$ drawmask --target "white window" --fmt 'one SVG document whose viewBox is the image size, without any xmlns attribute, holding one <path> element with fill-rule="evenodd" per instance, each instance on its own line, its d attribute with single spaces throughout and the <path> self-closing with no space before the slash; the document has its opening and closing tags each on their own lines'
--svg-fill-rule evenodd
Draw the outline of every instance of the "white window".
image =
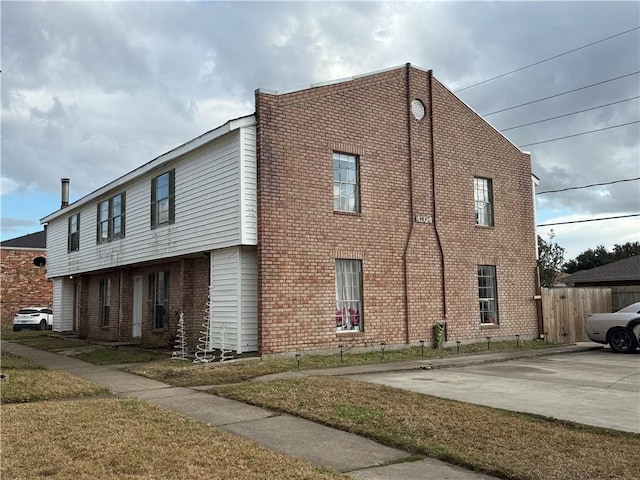
<svg viewBox="0 0 640 480">
<path fill-rule="evenodd" d="M 493 226 L 493 205 L 492 180 L 487 178 L 474 177 L 474 198 L 475 220 L 476 225 L 489 226 Z"/>
<path fill-rule="evenodd" d="M 336 327 L 337 331 L 363 331 L 362 301 L 362 264 L 361 260 L 346 260 L 340 259 L 336 261 Z"/>
<path fill-rule="evenodd" d="M 496 273 L 496 267 L 492 265 L 478 265 L 477 269 L 478 281 L 478 290 L 481 324 L 498 324 L 497 284 Z"/>
<path fill-rule="evenodd" d="M 105 327 L 109 327 L 110 305 L 110 289 L 111 279 L 100 279 L 99 296 L 99 318 L 100 326 Z"/>
<path fill-rule="evenodd" d="M 151 228 L 153 229 L 161 225 L 173 224 L 175 220 L 175 170 L 172 170 L 152 179 L 151 196 Z"/>
<path fill-rule="evenodd" d="M 169 326 L 169 271 L 165 272 L 160 272 L 149 274 L 149 311 L 148 315 L 149 325 L 152 330 L 168 330 Z"/>
<path fill-rule="evenodd" d="M 103 243 L 118 238 L 124 237 L 125 198 L 125 193 L 121 193 L 113 197 L 98 204 L 97 221 L 97 243 Z"/>
<path fill-rule="evenodd" d="M 69 217 L 68 224 L 68 251 L 70 252 L 79 250 L 79 235 L 80 217 L 79 213 Z"/>
<path fill-rule="evenodd" d="M 359 172 L 358 157 L 354 155 L 334 152 L 333 156 L 334 204 L 334 211 L 355 212 L 360 212 L 359 191 Z"/>
</svg>

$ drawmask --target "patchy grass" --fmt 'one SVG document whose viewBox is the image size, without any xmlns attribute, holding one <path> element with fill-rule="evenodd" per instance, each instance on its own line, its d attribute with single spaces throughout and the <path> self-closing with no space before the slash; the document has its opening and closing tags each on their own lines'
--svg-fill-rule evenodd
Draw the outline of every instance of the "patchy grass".
<svg viewBox="0 0 640 480">
<path fill-rule="evenodd" d="M 21 478 L 59 480 L 94 479 L 113 480 L 129 479 L 148 480 L 163 478 L 231 478 L 239 480 L 276 480 L 295 479 L 324 480 L 349 478 L 298 459 L 269 451 L 251 442 L 224 431 L 134 399 L 104 399 L 98 400 L 74 401 L 2 406 L 2 478 Z"/>
<path fill-rule="evenodd" d="M 9 341 L 20 340 L 39 338 L 44 337 L 52 333 L 50 331 L 28 330 L 22 330 L 18 332 L 14 332 L 11 328 L 4 329 L 4 327 L 0 332 L 0 339 Z"/>
<path fill-rule="evenodd" d="M 157 352 L 141 350 L 133 348 L 119 347 L 117 348 L 98 348 L 93 351 L 80 353 L 72 356 L 74 358 L 94 364 L 101 365 L 114 365 L 130 363 L 142 363 L 160 360 L 167 357 L 167 356 Z"/>
<path fill-rule="evenodd" d="M 534 480 L 637 478 L 640 467 L 640 457 L 629 452 L 640 452 L 640 435 L 590 427 L 535 416 L 468 404 L 343 378 L 312 376 L 302 378 L 262 383 L 248 383 L 210 389 L 212 393 L 298 416 L 371 438 L 382 443 L 456 464 L 502 478 Z"/>
<path fill-rule="evenodd" d="M 6 377 L 0 389 L 0 403 L 17 403 L 32 402 L 42 400 L 56 400 L 109 394 L 109 390 L 77 377 L 67 372 L 46 369 L 37 363 L 3 351 L 1 355 L 1 371 Z"/>
<path fill-rule="evenodd" d="M 75 338 L 69 338 L 61 337 L 57 334 L 50 334 L 37 337 L 26 337 L 23 339 L 13 339 L 12 342 L 17 343 L 34 348 L 47 351 L 56 350 L 85 347 L 91 345 L 86 341 Z M 15 332 L 19 334 L 23 332 Z"/>
<path fill-rule="evenodd" d="M 129 372 L 177 386 L 221 385 L 246 381 L 260 376 L 297 370 L 297 363 L 292 353 L 290 358 L 277 358 L 261 360 L 256 359 L 238 362 L 197 364 L 190 362 L 167 361 L 151 365 L 135 366 L 127 368 Z M 313 369 L 353 365 L 370 364 L 383 362 L 395 362 L 434 358 L 444 358 L 488 352 L 486 343 L 461 345 L 459 352 L 456 346 L 443 349 L 433 349 L 425 347 L 423 357 L 421 347 L 414 347 L 396 350 L 385 351 L 384 360 L 379 350 L 362 353 L 344 353 L 341 361 L 340 355 L 302 355 L 300 362 L 300 369 Z M 490 352 L 512 351 L 518 348 L 515 341 L 492 342 Z M 548 347 L 557 345 L 534 340 L 532 341 L 519 341 L 519 348 L 528 350 Z"/>
</svg>

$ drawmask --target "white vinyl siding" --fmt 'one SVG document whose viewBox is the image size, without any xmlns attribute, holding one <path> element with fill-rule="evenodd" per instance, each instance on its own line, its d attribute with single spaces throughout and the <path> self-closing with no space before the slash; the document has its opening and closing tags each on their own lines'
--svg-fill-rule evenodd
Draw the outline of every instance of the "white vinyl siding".
<svg viewBox="0 0 640 480">
<path fill-rule="evenodd" d="M 257 351 L 257 259 L 255 247 L 232 247 L 213 251 L 211 255 L 212 287 L 212 294 L 210 310 L 211 320 L 210 336 L 213 348 L 222 348 L 222 340 L 224 335 L 224 348 L 241 353 L 253 351 Z"/>
<path fill-rule="evenodd" d="M 47 229 L 47 276 L 51 278 L 150 261 L 244 244 L 255 245 L 257 241 L 255 127 L 251 125 L 228 132 L 207 144 L 126 183 L 116 183 L 111 190 L 92 202 L 88 202 L 78 208 L 68 207 L 68 214 L 63 213 L 49 222 Z M 95 218 L 98 203 L 126 191 L 126 236 L 117 241 L 96 245 L 95 222 L 80 222 L 80 249 L 76 252 L 67 252 L 68 216 L 81 212 L 81 218 Z M 154 229 L 150 228 L 151 179 L 175 167 L 175 223 Z"/>
<path fill-rule="evenodd" d="M 61 332 L 71 331 L 73 327 L 74 293 L 74 284 L 72 279 L 62 278 L 58 278 L 53 281 L 53 324 L 52 331 Z"/>
</svg>

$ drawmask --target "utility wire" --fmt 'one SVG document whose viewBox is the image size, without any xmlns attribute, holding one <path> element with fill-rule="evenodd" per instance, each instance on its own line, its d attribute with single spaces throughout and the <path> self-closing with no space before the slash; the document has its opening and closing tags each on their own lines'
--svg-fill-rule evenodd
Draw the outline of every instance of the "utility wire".
<svg viewBox="0 0 640 480">
<path fill-rule="evenodd" d="M 526 69 L 560 57 L 580 50 L 631 32 L 640 29 L 640 26 L 631 29 L 582 46 L 573 49 L 536 62 L 499 75 L 461 88 L 453 91 L 457 93 L 471 88 L 506 76 Z"/>
<path fill-rule="evenodd" d="M 499 130 L 503 132 L 540 123 L 582 113 L 593 110 L 621 103 L 640 98 L 640 96 L 636 96 L 627 99 L 605 104 L 565 114 L 536 121 L 507 128 Z"/>
<path fill-rule="evenodd" d="M 544 194 L 562 192 L 573 190 L 589 188 L 620 183 L 640 180 L 640 176 L 635 178 L 624 179 L 607 182 L 598 183 L 581 186 L 570 187 L 554 190 L 549 190 L 540 192 L 536 192 L 536 195 L 540 195 Z"/>
<path fill-rule="evenodd" d="M 541 224 L 536 225 L 536 227 L 542 227 L 560 225 L 580 223 L 598 221 L 625 218 L 640 216 L 640 212 L 635 214 L 633 214 L 616 216 L 600 218 L 588 219 L 571 221 Z"/>
<path fill-rule="evenodd" d="M 521 104 L 484 114 L 481 115 L 484 117 L 510 110 L 524 106 L 539 102 L 545 100 L 557 97 L 578 91 L 617 80 L 640 73 L 640 71 L 637 71 L 623 75 L 599 82 L 581 87 L 564 92 L 556 94 Z"/>
<path fill-rule="evenodd" d="M 640 123 L 640 120 L 635 121 L 613 126 L 606 127 L 594 130 L 579 133 L 560 137 L 545 140 L 531 143 L 517 146 L 521 148 L 529 146 L 552 142 L 555 141 L 570 138 L 584 135 L 602 131 L 617 128 L 634 124 Z"/>
</svg>

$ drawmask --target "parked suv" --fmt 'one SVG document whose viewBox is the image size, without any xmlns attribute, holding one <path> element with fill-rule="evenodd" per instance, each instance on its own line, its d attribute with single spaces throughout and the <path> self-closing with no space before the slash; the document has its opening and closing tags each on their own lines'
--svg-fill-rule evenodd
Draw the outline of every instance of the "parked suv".
<svg viewBox="0 0 640 480">
<path fill-rule="evenodd" d="M 19 331 L 23 329 L 32 329 L 43 330 L 52 329 L 53 323 L 53 312 L 50 308 L 44 307 L 26 307 L 21 309 L 20 309 L 13 319 L 13 331 Z"/>
</svg>

